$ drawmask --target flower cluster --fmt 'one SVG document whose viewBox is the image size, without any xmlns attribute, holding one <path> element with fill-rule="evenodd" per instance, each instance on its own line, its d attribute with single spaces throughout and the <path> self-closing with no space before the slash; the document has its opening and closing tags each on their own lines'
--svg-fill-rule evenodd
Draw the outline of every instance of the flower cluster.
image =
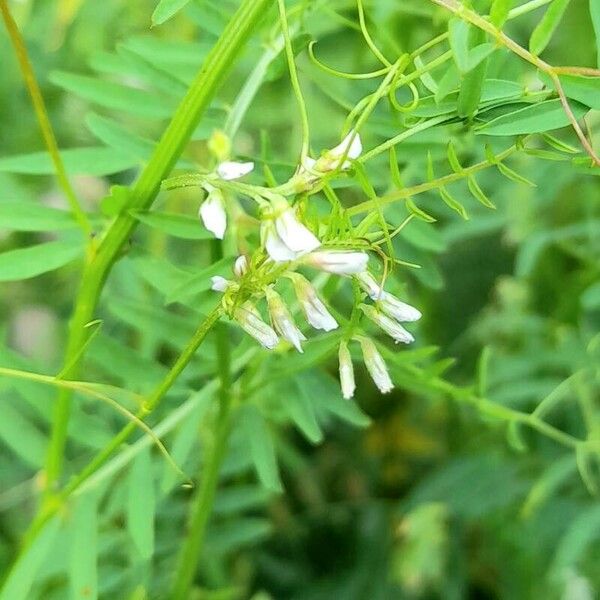
<svg viewBox="0 0 600 600">
<path fill-rule="evenodd" d="M 262 249 L 251 263 L 245 256 L 238 257 L 233 268 L 235 277 L 232 281 L 219 276 L 212 277 L 212 289 L 224 294 L 223 302 L 228 313 L 244 330 L 264 347 L 272 351 L 283 339 L 299 352 L 303 352 L 303 344 L 307 339 L 276 287 L 279 280 L 285 278 L 291 281 L 299 307 L 309 325 L 315 329 L 329 332 L 339 327 L 338 319 L 334 317 L 311 282 L 298 272 L 299 268 L 314 268 L 326 273 L 347 278 L 354 278 L 364 300 L 370 299 L 373 303 L 357 302 L 359 310 L 397 343 L 409 343 L 415 340 L 402 324 L 415 321 L 422 317 L 420 312 L 383 289 L 368 269 L 369 255 L 357 243 L 350 249 L 335 249 L 322 244 L 318 231 L 313 231 L 303 220 L 297 206 L 290 204 L 285 196 L 313 189 L 329 174 L 350 169 L 363 150 L 359 134 L 353 131 L 340 144 L 316 159 L 305 157 L 288 184 L 270 189 L 247 185 L 228 188 L 246 193 L 257 190 L 253 195 L 260 208 L 260 240 Z M 385 394 L 394 388 L 385 363 L 374 342 L 363 334 L 354 331 L 359 325 L 352 319 L 339 346 L 339 373 L 343 396 L 350 399 L 355 393 L 355 379 L 349 344 L 353 339 L 359 343 L 366 368 L 380 391 Z M 206 228 L 221 240 L 226 232 L 227 220 L 225 198 L 218 183 L 237 180 L 253 171 L 253 162 L 221 161 L 203 184 L 207 196 L 200 208 L 200 215 Z M 254 299 L 265 297 L 269 320 L 263 319 Z"/>
</svg>

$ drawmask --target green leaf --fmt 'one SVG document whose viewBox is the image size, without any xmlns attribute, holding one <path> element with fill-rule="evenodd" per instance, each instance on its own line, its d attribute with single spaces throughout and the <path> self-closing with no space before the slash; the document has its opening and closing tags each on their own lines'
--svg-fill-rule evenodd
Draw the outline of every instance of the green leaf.
<svg viewBox="0 0 600 600">
<path fill-rule="evenodd" d="M 45 560 L 50 550 L 53 546 L 60 528 L 60 522 L 58 518 L 52 518 L 43 528 L 41 532 L 34 540 L 30 548 L 26 550 L 24 555 L 17 563 L 15 567 L 10 573 L 2 588 L 0 595 L 0 600 L 27 600 L 31 598 L 30 591 L 35 579 L 36 574 Z"/>
<path fill-rule="evenodd" d="M 323 434 L 316 419 L 312 398 L 307 392 L 305 386 L 300 382 L 296 380 L 295 390 L 288 392 L 285 403 L 285 407 L 290 416 L 300 431 L 305 435 L 308 440 L 314 444 L 321 442 L 323 438 Z"/>
<path fill-rule="evenodd" d="M 597 54 L 597 66 L 600 67 L 600 3 L 596 0 L 589 0 L 589 7 L 594 31 L 595 35 Z"/>
<path fill-rule="evenodd" d="M 283 489 L 279 474 L 274 444 L 265 420 L 263 416 L 256 406 L 252 405 L 247 405 L 241 409 L 239 414 L 249 446 L 251 457 L 260 481 L 265 488 L 275 492 L 282 492 Z"/>
<path fill-rule="evenodd" d="M 538 55 L 542 52 L 550 41 L 563 16 L 565 11 L 569 4 L 570 0 L 554 0 L 549 7 L 541 20 L 533 31 L 529 41 L 529 48 L 531 53 Z"/>
<path fill-rule="evenodd" d="M 177 302 L 185 302 L 196 297 L 199 294 L 210 289 L 212 284 L 211 277 L 218 274 L 227 276 L 231 262 L 231 258 L 225 257 L 198 273 L 190 277 L 180 285 L 173 289 L 166 299 L 166 303 Z"/>
<path fill-rule="evenodd" d="M 466 210 L 464 206 L 460 202 L 453 198 L 449 192 L 442 186 L 439 190 L 440 195 L 442 199 L 450 208 L 458 213 L 463 219 L 468 220 L 469 218 Z"/>
<path fill-rule="evenodd" d="M 405 206 L 410 214 L 428 223 L 432 223 L 437 221 L 437 219 L 417 206 L 415 202 L 411 198 L 407 198 L 405 202 Z"/>
<path fill-rule="evenodd" d="M 569 125 L 569 120 L 563 108 L 559 99 L 553 99 L 522 108 L 500 116 L 474 129 L 476 134 L 499 136 L 509 136 L 544 132 L 560 128 Z M 588 107 L 576 102 L 572 102 L 571 107 L 576 118 L 580 118 L 588 112 Z"/>
<path fill-rule="evenodd" d="M 53 241 L 21 249 L 11 250 L 0 254 L 0 281 L 16 281 L 30 278 L 56 269 L 65 265 L 83 255 L 84 247 L 79 243 L 60 241 Z"/>
<path fill-rule="evenodd" d="M 136 166 L 137 160 L 126 154 L 118 151 L 113 148 L 103 147 L 86 147 L 74 149 L 61 150 L 60 154 L 68 174 L 81 174 L 97 176 L 102 176 L 121 172 Z M 54 173 L 54 167 L 50 155 L 46 152 L 37 152 L 33 153 L 16 155 L 0 158 L 0 172 L 34 175 L 50 175 Z"/>
<path fill-rule="evenodd" d="M 77 499 L 71 515 L 70 529 L 69 566 L 69 576 L 71 592 L 71 598 L 79 600 L 95 600 L 98 596 L 97 541 L 98 529 L 97 510 L 98 495 L 92 492 L 81 495 Z"/>
<path fill-rule="evenodd" d="M 480 203 L 489 208 L 495 209 L 496 207 L 489 199 L 485 194 L 473 176 L 469 176 L 467 179 L 468 188 L 471 193 Z"/>
<path fill-rule="evenodd" d="M 513 0 L 494 0 L 490 12 L 490 19 L 493 24 L 498 28 L 502 28 L 508 17 L 509 12 L 511 8 Z"/>
<path fill-rule="evenodd" d="M 143 560 L 150 560 L 154 552 L 154 529 L 155 499 L 154 482 L 151 457 L 149 448 L 145 448 L 136 457 L 131 464 L 127 484 L 128 493 L 127 498 L 127 529 L 139 554 Z"/>
<path fill-rule="evenodd" d="M 45 458 L 45 448 L 47 444 L 44 436 L 40 430 L 29 420 L 10 402 L 11 396 L 3 395 L 0 399 L 0 413 L 2 417 L 0 421 L 0 440 L 9 448 L 26 464 L 32 469 L 37 470 L 43 466 Z"/>
<path fill-rule="evenodd" d="M 160 0 L 152 14 L 152 25 L 155 26 L 162 24 L 170 18 L 185 6 L 190 0 Z"/>
<path fill-rule="evenodd" d="M 588 106 L 593 109 L 600 110 L 600 77 L 591 77 L 576 75 L 561 75 L 559 78 L 566 96 Z M 552 86 L 551 79 L 543 73 L 539 73 L 541 78 L 547 85 Z"/>
<path fill-rule="evenodd" d="M 174 213 L 153 211 L 149 212 L 143 211 L 132 211 L 131 214 L 140 222 L 174 237 L 190 240 L 198 240 L 213 239 L 214 236 L 204 228 L 198 218 Z"/>
<path fill-rule="evenodd" d="M 94 113 L 89 113 L 86 118 L 86 124 L 91 133 L 95 136 L 102 142 L 109 146 L 118 150 L 121 154 L 128 155 L 140 161 L 144 161 L 148 159 L 154 150 L 155 144 L 153 141 L 137 136 L 115 121 L 106 117 L 102 117 Z"/>
<path fill-rule="evenodd" d="M 168 118 L 175 107 L 174 101 L 166 100 L 143 90 L 128 87 L 104 80 L 98 79 L 93 77 L 73 74 L 59 71 L 52 72 L 49 78 L 52 83 L 89 101 L 104 107 L 150 118 Z"/>
<path fill-rule="evenodd" d="M 469 27 L 468 23 L 461 19 L 451 19 L 448 26 L 450 47 L 453 53 L 453 56 L 458 69 L 462 73 L 466 73 L 469 69 L 469 47 L 468 43 L 469 33 Z"/>
<path fill-rule="evenodd" d="M 60 230 L 73 229 L 79 227 L 69 211 L 61 210 L 32 202 L 12 201 L 0 202 L 0 228 L 4 228 L 19 231 L 56 231 Z"/>
</svg>

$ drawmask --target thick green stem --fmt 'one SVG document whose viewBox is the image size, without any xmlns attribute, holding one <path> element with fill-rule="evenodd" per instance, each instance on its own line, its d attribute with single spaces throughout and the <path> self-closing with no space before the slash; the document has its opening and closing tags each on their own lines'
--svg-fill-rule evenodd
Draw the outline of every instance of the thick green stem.
<svg viewBox="0 0 600 600">
<path fill-rule="evenodd" d="M 62 161 L 54 133 L 36 77 L 29 59 L 26 46 L 17 26 L 9 10 L 6 0 L 0 0 L 0 10 L 7 30 L 15 51 L 23 79 L 30 95 L 34 109 L 44 141 L 53 164 L 57 180 L 63 191 L 75 218 L 86 235 L 91 235 L 92 228 L 86 214 L 82 209 L 67 176 L 66 170 Z"/>
<path fill-rule="evenodd" d="M 71 366 L 62 374 L 70 379 L 77 376 L 83 346 L 87 337 L 85 326 L 92 319 L 104 282 L 138 222 L 129 214 L 131 209 L 148 209 L 159 192 L 161 182 L 170 171 L 183 151 L 200 119 L 241 49 L 272 0 L 242 0 L 241 4 L 208 56 L 186 95 L 183 99 L 144 170 L 130 192 L 130 199 L 126 208 L 114 221 L 100 241 L 95 255 L 90 258 L 85 268 L 70 327 L 70 332 L 64 363 Z M 50 491 L 61 474 L 64 460 L 68 424 L 71 408 L 71 393 L 65 392 L 58 395 L 54 416 L 52 433 L 47 456 L 46 467 L 47 486 Z"/>
<path fill-rule="evenodd" d="M 230 347 L 227 329 L 221 324 L 215 329 L 216 351 L 220 376 L 219 409 L 213 443 L 202 466 L 201 475 L 201 486 L 193 504 L 189 530 L 179 560 L 179 565 L 175 575 L 172 596 L 173 600 L 185 600 L 190 597 L 190 589 L 193 583 L 202 549 L 207 524 L 211 515 L 218 482 L 219 471 L 227 450 L 231 420 L 231 370 Z M 215 242 L 213 259 L 218 260 L 223 254 L 219 243 Z"/>
</svg>

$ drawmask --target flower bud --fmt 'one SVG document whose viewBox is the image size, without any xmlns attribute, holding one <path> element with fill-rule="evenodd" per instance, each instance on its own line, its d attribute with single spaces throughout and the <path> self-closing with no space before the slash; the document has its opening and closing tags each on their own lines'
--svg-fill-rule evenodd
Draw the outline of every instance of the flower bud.
<svg viewBox="0 0 600 600">
<path fill-rule="evenodd" d="M 395 343 L 399 343 L 401 342 L 407 344 L 414 341 L 414 337 L 396 321 L 373 307 L 373 306 L 362 304 L 359 307 L 367 317 L 375 323 L 389 335 L 394 339 Z"/>
<path fill-rule="evenodd" d="M 361 337 L 360 341 L 365 365 L 372 379 L 380 391 L 384 394 L 390 392 L 394 387 L 389 375 L 386 365 L 381 355 L 372 340 L 368 338 Z"/>
<path fill-rule="evenodd" d="M 356 275 L 360 285 L 370 297 L 373 300 L 378 302 L 382 310 L 389 316 L 400 322 L 411 322 L 419 320 L 422 316 L 420 311 L 414 307 L 401 301 L 395 296 L 383 290 L 369 271 Z"/>
<path fill-rule="evenodd" d="M 278 337 L 276 333 L 268 324 L 264 322 L 256 309 L 251 302 L 247 301 L 241 306 L 235 309 L 234 314 L 235 319 L 246 332 L 257 340 L 262 345 L 268 349 L 273 349 L 278 343 Z"/>
<path fill-rule="evenodd" d="M 339 325 L 318 296 L 315 289 L 307 279 L 298 273 L 290 274 L 298 300 L 309 324 L 314 328 L 318 330 L 330 331 L 337 328 Z"/>
<path fill-rule="evenodd" d="M 231 152 L 231 142 L 228 136 L 221 130 L 218 129 L 213 131 L 208 141 L 208 148 L 212 155 L 216 157 L 218 161 L 226 161 Z"/>
<path fill-rule="evenodd" d="M 221 292 L 225 292 L 231 284 L 231 282 L 221 276 L 215 276 L 211 277 L 212 283 L 211 290 Z"/>
<path fill-rule="evenodd" d="M 234 274 L 237 278 L 241 278 L 247 273 L 248 269 L 248 261 L 246 255 L 240 255 L 236 260 L 234 264 L 233 269 Z"/>
<path fill-rule="evenodd" d="M 307 339 L 296 325 L 288 309 L 278 293 L 271 288 L 267 288 L 266 295 L 270 315 L 275 331 L 290 343 L 302 354 L 303 351 L 300 343 Z"/>
<path fill-rule="evenodd" d="M 355 382 L 353 366 L 350 353 L 346 342 L 341 342 L 339 348 L 338 356 L 339 358 L 339 374 L 342 394 L 345 399 L 349 399 L 353 397 L 355 389 Z"/>
</svg>

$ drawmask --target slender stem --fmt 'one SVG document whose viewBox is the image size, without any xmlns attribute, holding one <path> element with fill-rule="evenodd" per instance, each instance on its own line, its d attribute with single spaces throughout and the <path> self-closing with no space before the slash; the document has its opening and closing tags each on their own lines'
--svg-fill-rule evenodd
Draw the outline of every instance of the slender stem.
<svg viewBox="0 0 600 600">
<path fill-rule="evenodd" d="M 564 110 L 571 124 L 583 147 L 596 165 L 600 167 L 600 159 L 595 152 L 580 126 L 571 108 L 561 83 L 554 67 L 521 46 L 485 18 L 455 0 L 429 0 L 435 4 L 444 8 L 483 31 L 489 34 L 499 43 L 546 74 L 550 77 L 557 92 Z"/>
<path fill-rule="evenodd" d="M 208 453 L 200 474 L 202 483 L 192 507 L 192 512 L 189 529 L 181 552 L 178 569 L 175 574 L 172 600 L 187 600 L 190 596 L 190 589 L 193 583 L 202 549 L 207 524 L 211 515 L 218 482 L 220 467 L 227 452 L 231 421 L 231 359 L 230 344 L 227 331 L 223 324 L 216 326 L 215 337 L 220 382 L 219 399 L 219 409 L 213 443 Z M 213 261 L 217 261 L 223 256 L 221 243 L 214 241 L 213 246 Z"/>
<path fill-rule="evenodd" d="M 85 326 L 92 318 L 104 283 L 110 271 L 137 224 L 136 219 L 130 214 L 130 209 L 148 209 L 158 194 L 161 182 L 170 171 L 183 151 L 198 123 L 241 49 L 272 0 L 242 0 L 241 5 L 208 55 L 199 72 L 175 113 L 145 168 L 131 190 L 128 206 L 113 222 L 101 240 L 96 253 L 85 268 L 71 323 L 64 363 L 71 366 L 64 375 L 69 378 L 76 377 L 81 357 L 81 349 L 87 337 Z M 62 471 L 67 434 L 67 427 L 71 409 L 71 394 L 67 390 L 58 396 L 54 414 L 53 425 L 46 463 L 47 498 L 50 494 Z"/>
<path fill-rule="evenodd" d="M 411 187 L 401 189 L 390 193 L 379 198 L 376 202 L 381 206 L 392 203 L 432 190 L 442 187 L 470 176 L 493 165 L 490 161 L 486 160 L 465 169 L 458 173 L 454 173 L 440 178 Z M 371 211 L 376 208 L 376 203 L 372 200 L 368 200 L 352 207 L 347 210 L 348 215 L 351 216 Z M 501 162 L 517 151 L 517 147 L 513 146 L 496 156 L 496 162 Z"/>
<path fill-rule="evenodd" d="M 300 164 L 303 164 L 305 158 L 308 154 L 310 137 L 308 117 L 306 107 L 298 77 L 288 23 L 286 13 L 285 0 L 278 0 L 278 3 L 282 33 L 285 43 L 285 49 L 291 83 L 298 103 L 300 113 L 302 128 L 302 143 L 300 159 Z"/>
<path fill-rule="evenodd" d="M 10 12 L 6 0 L 0 0 L 0 10 L 20 67 L 21 73 L 30 96 L 42 135 L 52 161 L 57 179 L 66 197 L 74 216 L 84 233 L 89 236 L 92 232 L 92 227 L 87 216 L 81 207 L 74 190 L 70 183 L 60 155 L 53 129 L 48 115 L 43 97 L 35 76 L 32 65 L 29 59 L 26 46 L 17 25 Z"/>
<path fill-rule="evenodd" d="M 136 428 L 136 423 L 130 422 L 117 433 L 107 445 L 76 475 L 69 482 L 59 493 L 49 498 L 42 506 L 23 538 L 21 549 L 13 568 L 25 554 L 46 524 L 60 509 L 68 498 L 89 478 L 101 468 L 114 453 L 132 434 Z M 141 420 L 154 410 L 186 367 L 209 332 L 223 314 L 223 307 L 219 304 L 202 322 L 178 358 L 165 377 L 144 402 L 136 417 Z"/>
</svg>

